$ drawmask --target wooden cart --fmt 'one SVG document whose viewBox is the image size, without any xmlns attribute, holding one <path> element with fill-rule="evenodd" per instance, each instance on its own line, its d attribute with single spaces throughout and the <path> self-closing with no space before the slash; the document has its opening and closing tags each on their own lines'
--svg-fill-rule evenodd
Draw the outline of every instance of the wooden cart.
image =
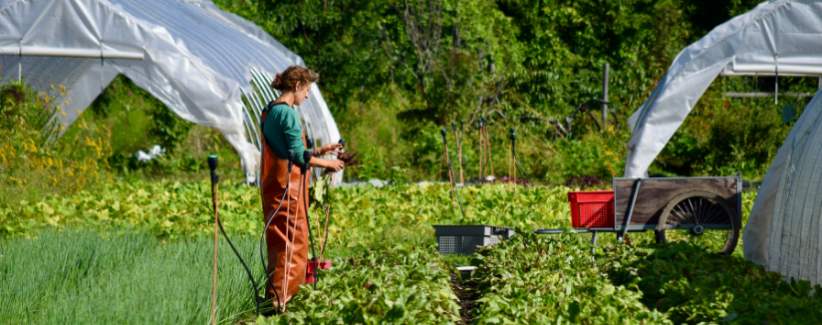
<svg viewBox="0 0 822 325">
<path fill-rule="evenodd" d="M 623 239 L 626 232 L 639 232 L 654 230 L 657 243 L 685 240 L 697 243 L 703 242 L 721 254 L 731 254 L 738 243 L 741 227 L 741 198 L 742 186 L 741 175 L 734 177 L 695 177 L 638 179 L 634 178 L 614 178 L 613 183 L 613 210 L 603 204 L 603 210 L 595 214 L 593 218 L 613 218 L 613 223 L 604 219 L 614 227 L 577 227 L 574 232 L 592 232 L 592 244 L 596 243 L 597 232 L 616 232 L 619 239 Z M 563 229 L 546 229 L 534 231 L 539 234 L 561 233 Z M 603 220 L 598 220 L 600 225 Z"/>
</svg>

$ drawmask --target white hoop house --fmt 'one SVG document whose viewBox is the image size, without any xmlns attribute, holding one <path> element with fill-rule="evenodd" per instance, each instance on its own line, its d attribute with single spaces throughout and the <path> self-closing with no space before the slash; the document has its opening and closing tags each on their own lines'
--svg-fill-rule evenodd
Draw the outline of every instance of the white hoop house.
<svg viewBox="0 0 822 325">
<path fill-rule="evenodd" d="M 49 85 L 64 84 L 71 97 L 71 106 L 64 109 L 68 116 L 61 118 L 61 122 L 70 125 L 118 74 L 123 74 L 161 101 L 183 119 L 219 130 L 238 152 L 248 179 L 255 179 L 260 156 L 256 141 L 249 142 L 246 135 L 253 136 L 257 133 L 255 119 L 243 106 L 242 94 L 254 94 L 252 68 L 259 72 L 256 77 L 269 76 L 292 65 L 304 65 L 303 60 L 253 24 L 235 15 L 222 11 L 208 0 L 183 1 L 173 0 L 0 0 L 0 75 L 7 80 L 22 77 L 33 87 L 56 95 Z M 340 133 L 316 84 L 310 98 L 300 109 L 308 136 L 326 143 L 339 141 Z"/>
<path fill-rule="evenodd" d="M 685 119 L 699 99 L 718 75 L 742 75 L 777 76 L 781 75 L 816 76 L 822 74 L 822 55 L 819 51 L 822 45 L 822 2 L 781 0 L 762 3 L 752 10 L 716 27 L 702 39 L 688 46 L 678 54 L 665 76 L 660 80 L 648 99 L 628 120 L 633 135 L 628 143 L 628 154 L 625 167 L 625 177 L 641 177 L 645 175 L 650 165 Z"/>
<path fill-rule="evenodd" d="M 652 162 L 687 116 L 699 98 L 718 75 L 819 76 L 822 71 L 822 2 L 781 0 L 762 3 L 752 10 L 717 27 L 702 39 L 680 52 L 667 73 L 644 104 L 629 119 L 632 131 L 625 171 L 625 177 L 643 177 Z M 811 281 L 814 285 L 822 282 L 822 185 L 822 97 L 818 91 L 798 120 L 780 149 L 761 184 L 753 209 L 743 231 L 744 257 L 784 276 Z"/>
</svg>

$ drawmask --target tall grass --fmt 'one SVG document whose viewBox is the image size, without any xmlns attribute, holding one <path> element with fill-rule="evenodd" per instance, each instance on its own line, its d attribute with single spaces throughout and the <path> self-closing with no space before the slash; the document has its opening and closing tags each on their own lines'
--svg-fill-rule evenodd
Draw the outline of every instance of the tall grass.
<svg viewBox="0 0 822 325">
<path fill-rule="evenodd" d="M 0 324 L 204 324 L 210 322 L 213 245 L 207 236 L 181 242 L 161 243 L 153 236 L 142 233 L 100 233 L 88 230 L 45 231 L 32 239 L 17 237 L 0 239 L 0 306 Z M 219 246 L 217 323 L 231 324 L 251 315 L 255 307 L 250 292 L 250 284 L 242 268 L 222 239 Z M 237 238 L 238 249 L 242 252 L 255 252 L 254 240 L 247 238 Z M 258 267 L 254 276 L 262 275 Z"/>
</svg>

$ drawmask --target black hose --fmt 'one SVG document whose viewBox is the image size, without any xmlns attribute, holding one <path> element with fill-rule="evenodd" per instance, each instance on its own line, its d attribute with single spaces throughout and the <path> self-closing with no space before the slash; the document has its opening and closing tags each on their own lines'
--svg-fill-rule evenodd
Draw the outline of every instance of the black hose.
<svg viewBox="0 0 822 325">
<path fill-rule="evenodd" d="M 528 181 L 531 185 L 533 187 L 534 185 L 529 176 L 519 162 L 516 153 L 516 136 L 514 132 L 514 128 L 512 126 L 511 131 L 511 133 L 510 138 L 512 142 L 512 148 L 511 146 L 512 153 L 515 163 L 515 164 L 518 168 L 526 177 Z M 516 178 L 514 181 L 516 187 Z"/>
<path fill-rule="evenodd" d="M 234 253 L 241 263 L 245 270 L 251 282 L 252 287 L 252 291 L 256 305 L 256 313 L 259 317 L 260 311 L 260 298 L 258 294 L 256 282 L 249 268 L 240 254 L 226 233 L 219 218 L 215 218 L 220 230 Z M 218 163 L 216 154 L 208 157 L 208 164 L 210 168 L 210 173 L 212 185 L 212 192 L 213 198 L 216 198 L 215 190 L 219 182 L 219 177 L 216 173 L 216 170 Z M 217 205 L 215 203 L 213 208 L 217 209 Z"/>
<path fill-rule="evenodd" d="M 463 207 L 459 193 L 458 189 L 457 189 L 455 176 L 452 167 L 450 159 L 450 155 L 447 155 L 447 132 L 445 128 L 440 131 L 443 137 L 444 143 L 446 150 L 447 159 L 449 170 L 450 176 L 454 183 L 453 190 L 457 197 L 461 213 L 464 219 L 465 216 Z"/>
<path fill-rule="evenodd" d="M 267 256 L 263 251 L 263 242 L 265 234 L 270 224 L 274 217 L 278 212 L 281 207 L 284 200 L 289 191 L 290 187 L 290 180 L 286 185 L 285 192 L 282 197 L 280 203 L 264 226 L 260 241 L 260 247 L 261 261 L 267 283 L 271 286 L 276 298 L 278 302 L 278 306 L 281 306 L 281 301 L 279 295 L 274 287 L 273 283 L 270 278 L 273 273 L 269 274 L 267 268 L 265 260 Z M 274 308 L 277 312 L 279 315 L 279 308 Z M 290 177 L 290 171 L 289 174 Z"/>
<path fill-rule="evenodd" d="M 529 176 L 520 164 L 517 158 L 515 150 L 513 154 L 516 165 L 518 166 L 520 171 L 525 175 L 528 181 L 531 185 L 533 187 L 534 185 Z"/>
<path fill-rule="evenodd" d="M 231 241 L 225 231 L 222 224 L 218 219 L 217 221 L 220 229 L 224 237 L 243 266 L 251 282 L 254 296 L 257 308 L 256 313 L 259 317 L 261 308 L 260 305 L 261 299 L 258 294 L 256 282 L 254 279 L 250 269 L 244 261 L 240 254 Z"/>
<path fill-rule="evenodd" d="M 463 218 L 465 218 L 464 210 L 459 192 L 456 186 L 455 185 L 454 190 L 455 192 L 457 197 L 458 203 L 460 207 L 461 215 L 462 213 Z M 452 177 L 453 175 L 453 169 L 452 169 L 450 161 L 449 162 L 449 170 L 451 171 Z"/>
</svg>

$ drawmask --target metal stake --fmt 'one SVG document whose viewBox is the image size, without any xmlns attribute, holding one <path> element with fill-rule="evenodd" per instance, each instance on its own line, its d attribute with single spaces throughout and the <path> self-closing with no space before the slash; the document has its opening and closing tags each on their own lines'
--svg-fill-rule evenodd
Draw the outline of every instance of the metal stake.
<svg viewBox="0 0 822 325">
<path fill-rule="evenodd" d="M 604 69 L 603 90 L 603 103 L 602 118 L 603 132 L 606 125 L 607 125 L 608 97 L 609 70 L 609 64 L 605 63 Z"/>
</svg>

